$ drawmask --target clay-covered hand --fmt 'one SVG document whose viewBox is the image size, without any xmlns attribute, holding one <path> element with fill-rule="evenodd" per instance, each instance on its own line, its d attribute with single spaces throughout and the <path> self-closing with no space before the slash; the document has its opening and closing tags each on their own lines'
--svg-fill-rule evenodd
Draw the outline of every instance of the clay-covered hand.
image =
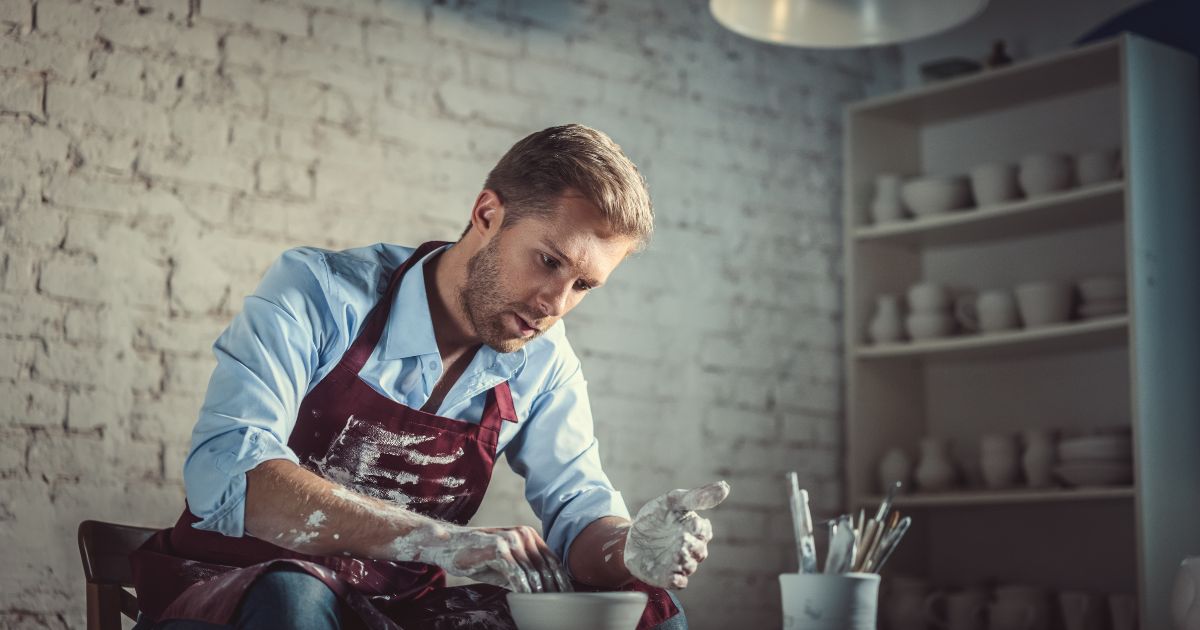
<svg viewBox="0 0 1200 630">
<path fill-rule="evenodd" d="M 674 490 L 648 502 L 640 510 L 629 528 L 624 549 L 624 560 L 627 568 L 633 576 L 650 585 L 664 588 L 679 589 L 686 587 L 689 578 L 707 556 L 707 545 L 713 536 L 711 523 L 696 512 L 717 507 L 728 495 L 731 489 L 726 482 L 720 481 L 690 490 Z"/>
<path fill-rule="evenodd" d="M 508 588 L 516 592 L 569 592 L 573 589 L 559 560 L 536 531 L 530 527 L 489 528 L 446 526 L 435 536 L 419 534 L 407 542 L 419 546 L 412 556 L 420 561 L 438 565 L 450 574 Z"/>
</svg>

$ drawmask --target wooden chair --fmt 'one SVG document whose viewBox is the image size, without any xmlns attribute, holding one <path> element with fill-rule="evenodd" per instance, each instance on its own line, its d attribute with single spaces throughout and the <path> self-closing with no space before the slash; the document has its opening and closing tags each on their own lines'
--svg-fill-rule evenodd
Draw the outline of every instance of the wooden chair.
<svg viewBox="0 0 1200 630">
<path fill-rule="evenodd" d="M 78 541 L 86 582 L 87 630 L 122 630 L 121 614 L 136 620 L 138 612 L 138 604 L 135 596 L 124 588 L 133 585 L 128 555 L 140 546 L 157 530 L 148 528 L 88 520 L 81 523 L 78 529 Z"/>
</svg>

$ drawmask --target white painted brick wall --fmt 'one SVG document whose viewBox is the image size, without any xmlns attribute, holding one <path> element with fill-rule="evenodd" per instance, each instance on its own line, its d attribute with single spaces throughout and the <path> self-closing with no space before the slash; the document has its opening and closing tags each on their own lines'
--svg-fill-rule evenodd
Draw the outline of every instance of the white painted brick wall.
<svg viewBox="0 0 1200 630">
<path fill-rule="evenodd" d="M 382 239 L 405 244 L 457 236 L 487 171 L 510 144 L 532 131 L 571 120 L 597 126 L 612 135 L 647 174 L 658 212 L 657 240 L 568 318 L 572 341 L 585 362 L 605 465 L 633 508 L 663 491 L 724 477 L 734 485 L 731 500 L 711 515 L 718 535 L 709 560 L 682 596 L 695 629 L 778 626 L 776 573 L 793 568 L 781 473 L 797 469 L 824 514 L 840 501 L 840 105 L 898 83 L 895 51 L 816 53 L 759 45 L 718 28 L 702 0 L 457 0 L 0 0 L 0 567 L 0 628 L 83 628 L 83 587 L 73 531 L 86 518 L 166 526 L 176 517 L 182 498 L 180 471 L 192 424 L 213 364 L 209 347 L 273 258 L 295 244 L 348 248 Z M 486 524 L 533 522 L 516 475 L 502 470 L 477 521 Z"/>
</svg>

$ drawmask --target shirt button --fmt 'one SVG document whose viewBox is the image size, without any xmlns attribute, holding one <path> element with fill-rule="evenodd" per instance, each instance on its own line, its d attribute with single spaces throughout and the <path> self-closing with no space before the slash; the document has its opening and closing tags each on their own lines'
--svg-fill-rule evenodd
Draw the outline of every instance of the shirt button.
<svg viewBox="0 0 1200 630">
<path fill-rule="evenodd" d="M 439 365 L 437 361 L 432 361 L 427 365 L 427 369 L 430 371 L 434 371 L 438 369 Z"/>
</svg>

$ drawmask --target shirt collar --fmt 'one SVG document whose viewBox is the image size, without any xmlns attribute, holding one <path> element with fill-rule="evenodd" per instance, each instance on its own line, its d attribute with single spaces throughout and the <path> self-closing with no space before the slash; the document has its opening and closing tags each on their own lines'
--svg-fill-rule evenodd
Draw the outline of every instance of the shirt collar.
<svg viewBox="0 0 1200 630">
<path fill-rule="evenodd" d="M 432 251 L 411 267 L 402 280 L 384 330 L 383 348 L 379 357 L 384 360 L 394 360 L 417 356 L 439 354 L 430 313 L 423 267 L 435 255 L 452 246 L 448 245 Z M 480 347 L 478 364 L 490 369 L 503 379 L 509 378 L 525 364 L 526 352 L 524 347 L 513 353 L 499 353 L 487 345 Z"/>
</svg>

